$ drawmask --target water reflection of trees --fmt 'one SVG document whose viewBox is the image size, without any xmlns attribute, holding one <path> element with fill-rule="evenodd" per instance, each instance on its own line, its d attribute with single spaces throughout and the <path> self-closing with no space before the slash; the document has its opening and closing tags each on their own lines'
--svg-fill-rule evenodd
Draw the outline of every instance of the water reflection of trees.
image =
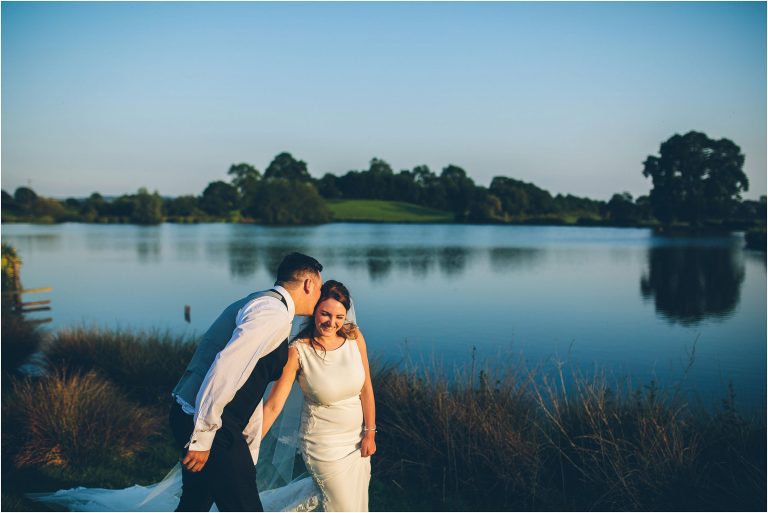
<svg viewBox="0 0 768 513">
<path fill-rule="evenodd" d="M 523 268 L 529 269 L 533 267 L 536 263 L 541 261 L 543 250 L 535 248 L 511 247 L 498 247 L 490 249 L 490 259 L 492 270 L 497 273 L 506 272 Z"/>
<path fill-rule="evenodd" d="M 230 274 L 234 277 L 247 277 L 256 273 L 258 269 L 261 258 L 259 258 L 259 248 L 257 244 L 251 241 L 234 241 L 230 240 L 227 245 L 227 255 Z"/>
<path fill-rule="evenodd" d="M 373 248 L 369 248 L 365 253 L 365 260 L 370 278 L 372 281 L 382 279 L 389 275 L 391 271 L 393 263 L 392 260 L 393 256 L 391 251 L 386 248 L 377 247 Z M 332 262 L 328 264 L 332 266 Z"/>
<path fill-rule="evenodd" d="M 284 255 L 294 250 L 315 256 L 327 269 L 342 268 L 366 272 L 371 281 L 385 280 L 394 272 L 400 275 L 408 275 L 421 280 L 436 272 L 445 277 L 456 277 L 462 275 L 466 269 L 479 259 L 488 258 L 494 272 L 507 272 L 522 265 L 530 265 L 535 259 L 540 250 L 525 248 L 473 248 L 458 246 L 432 247 L 422 246 L 343 246 L 308 247 L 303 245 L 275 244 L 254 239 L 231 239 L 224 244 L 208 244 L 208 254 L 219 262 L 225 252 L 231 275 L 239 278 L 248 277 L 261 270 L 273 276 Z"/>
<path fill-rule="evenodd" d="M 50 252 L 57 251 L 61 244 L 61 236 L 57 234 L 44 233 L 46 234 L 31 234 L 11 235 L 9 238 L 3 237 L 3 243 L 7 243 L 19 249 L 33 251 Z"/>
<path fill-rule="evenodd" d="M 741 287 L 745 274 L 744 264 L 739 247 L 714 247 L 662 246 L 649 249 L 648 257 L 648 269 L 641 278 L 640 288 L 643 298 L 654 298 L 656 310 L 669 320 L 687 325 L 696 323 L 710 317 L 720 318 L 730 315 L 739 303 Z"/>
<path fill-rule="evenodd" d="M 139 262 L 144 263 L 152 263 L 160 261 L 162 244 L 160 233 L 158 227 L 140 227 L 137 236 L 136 250 Z"/>
<path fill-rule="evenodd" d="M 256 240 L 230 240 L 227 244 L 227 253 L 230 275 L 240 278 L 252 276 L 261 268 L 270 276 L 274 276 L 280 263 L 285 255 L 295 251 L 312 254 L 307 248 L 299 246 L 277 245 L 260 246 Z"/>
</svg>

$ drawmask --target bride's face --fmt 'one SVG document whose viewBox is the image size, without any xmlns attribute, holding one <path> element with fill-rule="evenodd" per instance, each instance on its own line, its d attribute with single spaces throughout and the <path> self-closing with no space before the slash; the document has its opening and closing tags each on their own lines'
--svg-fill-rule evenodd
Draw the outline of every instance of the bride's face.
<svg viewBox="0 0 768 513">
<path fill-rule="evenodd" d="M 332 336 L 336 334 L 343 325 L 347 312 L 343 304 L 331 297 L 320 302 L 317 306 L 314 316 L 315 329 L 319 336 Z"/>
</svg>

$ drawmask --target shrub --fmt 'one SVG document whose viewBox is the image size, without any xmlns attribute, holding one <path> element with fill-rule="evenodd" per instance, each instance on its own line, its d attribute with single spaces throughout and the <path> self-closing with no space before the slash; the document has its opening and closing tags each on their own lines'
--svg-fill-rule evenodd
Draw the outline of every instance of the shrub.
<svg viewBox="0 0 768 513">
<path fill-rule="evenodd" d="M 25 321 L 21 315 L 3 309 L 2 327 L 2 344 L 0 361 L 3 375 L 5 377 L 18 371 L 18 367 L 26 361 L 33 354 L 37 352 L 43 341 L 43 334 L 37 325 Z"/>
<path fill-rule="evenodd" d="M 174 336 L 167 332 L 132 332 L 80 327 L 59 331 L 43 351 L 46 364 L 51 371 L 82 372 L 95 371 L 115 384 L 132 398 L 144 404 L 163 404 L 169 401 L 171 392 L 186 367 L 195 349 L 195 344 L 182 336 Z"/>
<path fill-rule="evenodd" d="M 64 467 L 89 465 L 130 458 L 145 447 L 150 437 L 157 433 L 159 420 L 129 400 L 110 383 L 94 373 L 72 374 L 58 372 L 39 380 L 29 379 L 19 380 L 13 384 L 11 394 L 3 400 L 3 417 L 16 429 L 9 435 L 17 439 L 18 445 L 14 460 L 17 466 L 55 466 Z M 3 439 L 9 434 L 4 430 Z"/>
<path fill-rule="evenodd" d="M 22 262 L 13 246 L 3 243 L 1 251 L 2 255 L 2 275 L 2 291 L 7 292 L 11 291 L 18 287 L 20 266 Z M 5 294 L 2 299 L 5 301 Z"/>
</svg>

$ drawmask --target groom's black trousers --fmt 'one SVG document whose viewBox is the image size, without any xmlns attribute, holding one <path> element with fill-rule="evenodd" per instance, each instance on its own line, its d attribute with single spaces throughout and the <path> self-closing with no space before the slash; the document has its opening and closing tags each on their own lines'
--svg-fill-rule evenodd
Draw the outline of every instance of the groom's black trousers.
<svg viewBox="0 0 768 513">
<path fill-rule="evenodd" d="M 216 433 L 208 460 L 201 472 L 192 472 L 182 467 L 182 496 L 176 511 L 209 511 L 214 501 L 220 511 L 263 511 L 256 483 L 256 471 L 246 442 L 242 434 L 242 426 L 222 415 L 222 426 Z M 186 453 L 184 446 L 188 443 L 194 428 L 193 416 L 183 412 L 180 405 L 175 402 L 170 411 L 170 424 L 174 437 L 183 457 Z"/>
</svg>

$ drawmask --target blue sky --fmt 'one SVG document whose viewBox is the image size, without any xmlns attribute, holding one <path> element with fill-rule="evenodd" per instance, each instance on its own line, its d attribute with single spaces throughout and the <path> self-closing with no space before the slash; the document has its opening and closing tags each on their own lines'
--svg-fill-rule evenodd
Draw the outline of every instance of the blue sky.
<svg viewBox="0 0 768 513">
<path fill-rule="evenodd" d="M 751 199 L 766 193 L 766 4 L 762 2 L 607 3 L 402 3 L 192 3 L 2 2 L 2 188 L 11 192 L 24 184 L 45 195 L 61 197 L 134 192 L 143 186 L 166 195 L 200 194 L 210 180 L 225 179 L 229 164 L 247 161 L 263 171 L 275 155 L 284 150 L 307 162 L 312 176 L 366 168 L 372 156 L 387 160 L 396 171 L 426 164 L 437 173 L 448 164 L 460 165 L 482 186 L 501 174 L 531 182 L 552 192 L 608 199 L 615 191 L 646 195 L 652 184 L 642 176 L 642 161 L 671 135 L 696 130 L 733 140 L 745 152 Z"/>
</svg>

